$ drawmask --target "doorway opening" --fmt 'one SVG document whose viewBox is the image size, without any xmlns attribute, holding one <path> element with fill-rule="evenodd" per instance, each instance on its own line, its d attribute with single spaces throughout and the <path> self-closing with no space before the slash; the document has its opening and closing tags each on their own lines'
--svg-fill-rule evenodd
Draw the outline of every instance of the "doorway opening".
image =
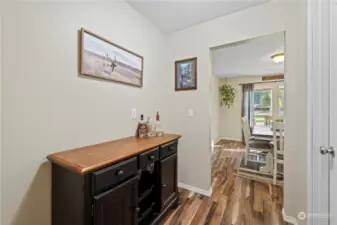
<svg viewBox="0 0 337 225">
<path fill-rule="evenodd" d="M 212 179 L 213 197 L 228 204 L 236 206 L 253 198 L 253 205 L 250 209 L 250 219 L 259 225 L 265 224 L 265 218 L 274 218 L 267 224 L 285 224 L 282 217 L 284 174 L 284 163 L 286 159 L 284 155 L 284 129 L 286 101 L 284 97 L 286 89 L 284 81 L 286 77 L 284 73 L 285 55 L 285 32 L 277 33 L 215 47 L 210 49 L 212 69 L 211 86 L 212 99 L 211 110 L 211 136 L 215 143 L 212 153 Z M 265 208 L 266 204 L 272 208 Z M 262 213 L 262 217 L 256 216 Z M 244 190 L 245 196 L 241 195 Z"/>
</svg>

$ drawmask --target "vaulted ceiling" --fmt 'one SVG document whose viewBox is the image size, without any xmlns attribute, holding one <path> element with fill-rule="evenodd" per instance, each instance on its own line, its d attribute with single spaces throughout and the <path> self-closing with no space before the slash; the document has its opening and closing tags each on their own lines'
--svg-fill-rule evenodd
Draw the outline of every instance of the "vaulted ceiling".
<svg viewBox="0 0 337 225">
<path fill-rule="evenodd" d="M 173 0 L 169 1 L 165 0 L 127 0 L 128 3 L 146 17 L 161 30 L 165 33 L 170 33 L 179 30 L 219 17 L 262 4 L 271 0 L 217 0 L 219 1 L 211 0 L 183 0 L 185 1 L 177 0 Z"/>
</svg>

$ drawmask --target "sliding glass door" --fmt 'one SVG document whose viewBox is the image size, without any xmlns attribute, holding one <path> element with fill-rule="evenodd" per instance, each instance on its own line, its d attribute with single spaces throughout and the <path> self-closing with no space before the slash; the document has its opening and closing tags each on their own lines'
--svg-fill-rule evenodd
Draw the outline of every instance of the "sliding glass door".
<svg viewBox="0 0 337 225">
<path fill-rule="evenodd" d="M 259 135 L 268 136 L 272 135 L 272 121 L 275 119 L 282 120 L 284 116 L 284 107 L 285 103 L 284 94 L 284 81 L 280 82 L 274 82 L 258 83 L 254 85 L 253 96 L 252 118 L 253 122 L 252 126 L 254 135 Z"/>
<path fill-rule="evenodd" d="M 269 122 L 270 122 L 270 118 L 272 115 L 272 90 L 270 89 L 261 89 L 263 90 L 258 89 L 254 89 L 253 94 L 253 104 L 254 126 L 268 126 Z"/>
<path fill-rule="evenodd" d="M 284 117 L 284 109 L 285 97 L 284 86 L 284 82 L 283 82 L 278 85 L 278 91 L 279 97 L 278 95 L 279 103 L 279 115 L 275 115 L 282 118 Z"/>
</svg>

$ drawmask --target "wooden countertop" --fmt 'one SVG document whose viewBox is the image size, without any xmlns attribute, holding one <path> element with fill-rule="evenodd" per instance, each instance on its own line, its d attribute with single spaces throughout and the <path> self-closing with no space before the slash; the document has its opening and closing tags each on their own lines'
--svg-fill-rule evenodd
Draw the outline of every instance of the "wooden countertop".
<svg viewBox="0 0 337 225">
<path fill-rule="evenodd" d="M 178 139 L 182 136 L 179 135 L 171 134 L 166 134 L 161 137 L 139 138 L 133 137 L 129 137 L 117 140 L 94 145 L 75 149 L 56 153 L 47 156 L 48 160 L 54 163 L 80 174 L 84 174 L 107 166 L 130 157 L 134 156 L 152 149 L 160 145 L 168 143 Z"/>
</svg>

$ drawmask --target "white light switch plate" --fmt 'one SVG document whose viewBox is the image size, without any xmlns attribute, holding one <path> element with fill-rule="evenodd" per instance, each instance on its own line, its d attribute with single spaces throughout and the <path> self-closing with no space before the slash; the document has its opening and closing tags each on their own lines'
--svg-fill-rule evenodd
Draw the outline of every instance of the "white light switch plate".
<svg viewBox="0 0 337 225">
<path fill-rule="evenodd" d="M 132 119 L 137 119 L 137 112 L 135 108 L 133 108 L 132 111 Z"/>
<path fill-rule="evenodd" d="M 188 116 L 190 117 L 194 117 L 194 109 L 190 108 L 189 110 L 188 108 Z"/>
</svg>

